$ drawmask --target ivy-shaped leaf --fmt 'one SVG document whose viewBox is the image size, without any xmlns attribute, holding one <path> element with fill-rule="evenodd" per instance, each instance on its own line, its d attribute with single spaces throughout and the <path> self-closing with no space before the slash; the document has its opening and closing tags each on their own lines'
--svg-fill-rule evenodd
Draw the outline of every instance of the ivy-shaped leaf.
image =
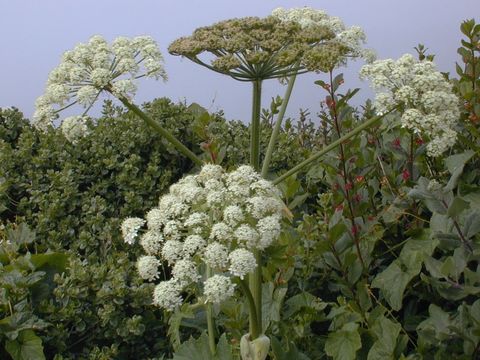
<svg viewBox="0 0 480 360">
<path fill-rule="evenodd" d="M 325 344 L 325 352 L 335 360 L 349 360 L 356 359 L 356 353 L 361 347 L 361 338 L 358 332 L 358 324 L 354 323 L 346 323 L 340 330 L 333 332 L 329 333 L 328 338 Z"/>
<path fill-rule="evenodd" d="M 45 360 L 41 338 L 40 338 L 31 330 L 22 330 L 16 340 L 7 340 L 5 344 L 5 350 L 9 353 L 13 360 Z"/>
</svg>

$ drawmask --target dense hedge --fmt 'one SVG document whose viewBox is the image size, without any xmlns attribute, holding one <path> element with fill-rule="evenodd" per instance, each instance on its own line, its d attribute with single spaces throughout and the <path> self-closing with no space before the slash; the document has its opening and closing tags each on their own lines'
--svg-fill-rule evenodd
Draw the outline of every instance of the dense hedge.
<svg viewBox="0 0 480 360">
<path fill-rule="evenodd" d="M 89 134 L 74 144 L 66 140 L 59 129 L 51 129 L 45 134 L 34 129 L 17 109 L 0 109 L 0 214 L 3 222 L 26 221 L 37 233 L 36 251 L 57 250 L 73 254 L 67 273 L 55 277 L 56 288 L 50 301 L 43 301 L 37 308 L 37 314 L 52 325 L 41 333 L 48 356 L 55 354 L 57 359 L 72 358 L 108 359 L 153 358 L 169 351 L 165 325 L 161 312 L 151 306 L 151 286 L 140 280 L 135 269 L 136 250 L 126 246 L 120 238 L 120 222 L 127 216 L 140 216 L 156 204 L 161 193 L 185 173 L 194 170 L 193 165 L 170 146 L 139 119 L 108 102 L 104 106 L 102 117 L 91 122 Z M 165 98 L 144 104 L 144 109 L 200 156 L 209 156 L 200 149 L 209 143 L 226 165 L 246 162 L 248 158 L 248 127 L 240 121 L 226 122 L 220 114 L 209 115 L 196 105 L 174 104 Z M 272 167 L 277 170 L 298 163 L 311 149 L 311 145 L 300 144 L 296 135 L 301 129 L 288 124 L 280 139 L 282 150 L 274 154 Z M 266 111 L 263 126 L 265 148 L 271 128 Z M 314 133 L 304 132 L 309 137 L 313 143 Z"/>
</svg>

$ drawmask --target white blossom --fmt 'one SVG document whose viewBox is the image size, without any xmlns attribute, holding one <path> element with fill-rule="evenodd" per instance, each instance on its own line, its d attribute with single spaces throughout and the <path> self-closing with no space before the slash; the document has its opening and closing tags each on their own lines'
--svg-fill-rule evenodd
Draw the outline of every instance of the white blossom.
<svg viewBox="0 0 480 360">
<path fill-rule="evenodd" d="M 228 248 L 223 244 L 216 242 L 214 242 L 207 245 L 203 254 L 203 259 L 205 263 L 209 266 L 213 268 L 219 269 L 223 269 L 227 267 L 228 261 Z"/>
<path fill-rule="evenodd" d="M 159 273 L 158 269 L 161 264 L 159 260 L 154 256 L 147 255 L 149 256 L 142 256 L 138 259 L 137 263 L 137 267 L 140 277 L 144 279 L 149 281 L 153 281 L 159 277 Z"/>
<path fill-rule="evenodd" d="M 254 271 L 257 265 L 255 258 L 252 252 L 242 248 L 238 248 L 230 253 L 229 256 L 230 265 L 229 269 L 230 273 L 243 279 L 245 275 L 249 273 Z"/>
<path fill-rule="evenodd" d="M 240 222 L 244 221 L 245 217 L 241 208 L 237 205 L 230 205 L 225 208 L 223 212 L 223 218 L 224 222 L 230 226 L 234 227 L 238 225 Z"/>
<path fill-rule="evenodd" d="M 232 228 L 223 222 L 219 222 L 214 224 L 211 229 L 210 235 L 210 239 L 215 240 L 226 243 L 230 243 L 231 242 L 231 238 L 233 234 Z"/>
<path fill-rule="evenodd" d="M 219 304 L 224 301 L 233 296 L 235 288 L 235 284 L 232 283 L 229 277 L 222 275 L 214 275 L 206 280 L 204 284 L 204 294 L 206 298 L 206 302 L 210 302 L 215 304 Z"/>
<path fill-rule="evenodd" d="M 126 218 L 123 222 L 121 226 L 121 229 L 123 237 L 125 242 L 131 245 L 135 242 L 135 238 L 137 237 L 138 231 L 145 223 L 145 220 L 144 220 L 140 218 Z"/>
<path fill-rule="evenodd" d="M 85 136 L 88 133 L 87 118 L 83 116 L 72 116 L 64 119 L 61 125 L 61 130 L 64 135 L 70 142 L 75 143 L 81 138 Z"/>
<path fill-rule="evenodd" d="M 172 279 L 170 280 L 161 282 L 155 287 L 153 297 L 153 304 L 169 311 L 173 311 L 182 304 L 182 298 L 180 294 L 181 290 L 181 287 L 176 280 Z"/>
<path fill-rule="evenodd" d="M 45 92 L 36 106 L 34 125 L 44 129 L 55 119 L 53 115 L 63 107 L 77 103 L 89 108 L 102 92 L 109 92 L 118 97 L 132 98 L 136 91 L 136 83 L 138 78 L 146 76 L 150 77 L 167 79 L 162 65 L 163 59 L 157 45 L 152 38 L 144 36 L 131 39 L 123 37 L 114 40 L 111 47 L 103 37 L 95 34 L 87 43 L 79 44 L 73 49 L 64 53 L 60 64 L 49 75 Z M 56 105 L 59 109 L 55 110 Z"/>
<path fill-rule="evenodd" d="M 167 241 L 166 241 L 162 249 L 162 258 L 168 262 L 171 266 L 173 264 L 182 258 L 183 252 L 183 243 L 177 240 L 169 240 Z"/>
<path fill-rule="evenodd" d="M 187 286 L 192 283 L 197 281 L 200 279 L 200 275 L 199 275 L 194 262 L 190 260 L 186 259 L 182 259 L 176 262 L 172 270 L 172 276 L 183 286 L 181 287 Z"/>
<path fill-rule="evenodd" d="M 434 63 L 430 61 L 417 61 L 411 54 L 405 54 L 396 61 L 391 59 L 376 61 L 363 67 L 360 73 L 361 77 L 370 79 L 372 86 L 377 92 L 375 103 L 377 113 L 382 114 L 398 105 L 402 105 L 405 110 L 401 117 L 401 125 L 415 133 L 427 139 L 427 154 L 434 157 L 439 156 L 455 144 L 457 135 L 454 129 L 460 115 L 458 98 L 452 91 L 452 86 L 436 68 Z"/>
<path fill-rule="evenodd" d="M 198 235 L 191 235 L 186 238 L 184 243 L 183 244 L 183 252 L 185 256 L 193 256 L 197 254 L 202 254 L 204 249 L 207 245 L 207 243 L 204 238 Z"/>
<path fill-rule="evenodd" d="M 264 249 L 272 244 L 271 243 L 279 237 L 281 230 L 280 215 L 271 215 L 273 216 L 268 216 L 259 220 L 257 226 L 258 232 L 260 236 L 258 247 L 260 249 Z"/>
<path fill-rule="evenodd" d="M 152 208 L 146 215 L 146 219 L 147 227 L 152 230 L 158 230 L 162 229 L 162 228 L 167 221 L 167 218 L 164 212 L 158 208 Z"/>
<path fill-rule="evenodd" d="M 162 233 L 156 230 L 149 230 L 141 236 L 139 243 L 148 255 L 157 255 L 161 254 L 161 252 L 164 240 Z"/>
<path fill-rule="evenodd" d="M 259 238 L 259 233 L 253 228 L 250 225 L 246 224 L 242 224 L 234 231 L 234 235 L 238 242 L 243 245 L 250 249 L 256 248 Z"/>
</svg>

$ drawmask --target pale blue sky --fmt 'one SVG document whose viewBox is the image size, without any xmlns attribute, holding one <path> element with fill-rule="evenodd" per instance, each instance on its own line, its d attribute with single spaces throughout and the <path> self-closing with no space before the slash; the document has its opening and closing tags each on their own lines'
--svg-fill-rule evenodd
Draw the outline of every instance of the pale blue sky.
<svg viewBox="0 0 480 360">
<path fill-rule="evenodd" d="M 336 0 L 332 1 L 284 0 L 246 0 L 240 1 L 218 0 L 83 0 L 0 0 L 0 80 L 0 107 L 16 106 L 22 110 L 28 118 L 32 116 L 35 98 L 42 94 L 48 74 L 58 63 L 62 53 L 95 34 L 101 34 L 109 40 L 119 36 L 151 35 L 159 44 L 165 58 L 165 65 L 169 78 L 167 83 L 146 80 L 140 83 L 136 101 L 140 103 L 158 97 L 166 96 L 175 101 L 184 100 L 198 103 L 212 111 L 223 109 L 228 118 L 248 120 L 250 115 L 250 86 L 212 72 L 189 61 L 168 54 L 167 47 L 172 41 L 181 36 L 190 35 L 195 28 L 228 18 L 248 16 L 266 16 L 276 7 L 296 7 L 307 6 L 326 10 L 330 15 L 339 16 L 348 26 L 355 25 L 361 26 L 367 34 L 368 46 L 376 51 L 379 58 L 396 58 L 407 52 L 413 52 L 413 47 L 422 42 L 436 55 L 436 62 L 440 70 L 454 72 L 454 64 L 458 59 L 456 52 L 460 38 L 459 26 L 462 20 L 473 18 L 480 22 L 480 0 Z M 312 82 L 325 76 L 320 74 L 308 74 L 297 80 L 288 114 L 295 115 L 299 108 L 309 108 L 312 114 L 317 113 L 321 90 Z M 371 96 L 366 84 L 359 81 L 357 74 L 362 63 L 353 63 L 344 70 L 346 85 L 365 88 L 359 97 L 364 98 Z M 276 81 L 268 81 L 265 85 L 263 106 L 267 107 L 272 96 L 283 93 L 283 87 Z"/>
</svg>

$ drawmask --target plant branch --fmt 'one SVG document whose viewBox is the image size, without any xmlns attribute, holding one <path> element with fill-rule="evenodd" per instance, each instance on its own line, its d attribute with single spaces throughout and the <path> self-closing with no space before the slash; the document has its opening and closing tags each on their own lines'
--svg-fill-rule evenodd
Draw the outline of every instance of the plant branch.
<svg viewBox="0 0 480 360">
<path fill-rule="evenodd" d="M 262 167 L 261 175 L 265 178 L 268 172 L 272 154 L 275 146 L 279 131 L 281 127 L 285 113 L 292 91 L 296 78 L 296 72 L 289 79 L 287 88 L 281 106 L 274 129 L 273 129 L 263 162 Z"/>
<path fill-rule="evenodd" d="M 125 97 L 118 97 L 121 102 L 130 110 L 146 122 L 150 126 L 175 147 L 178 151 L 191 160 L 197 165 L 201 166 L 204 162 L 199 158 L 189 149 L 183 144 L 172 134 L 167 130 L 163 128 L 160 124 L 149 116 L 138 107 L 132 103 Z"/>
<path fill-rule="evenodd" d="M 298 172 L 307 166 L 339 145 L 351 138 L 380 120 L 388 114 L 392 112 L 398 108 L 396 107 L 381 115 L 376 116 L 368 120 L 351 131 L 314 154 L 299 164 L 277 178 L 272 182 L 276 185 L 280 183 L 292 175 Z"/>
</svg>

